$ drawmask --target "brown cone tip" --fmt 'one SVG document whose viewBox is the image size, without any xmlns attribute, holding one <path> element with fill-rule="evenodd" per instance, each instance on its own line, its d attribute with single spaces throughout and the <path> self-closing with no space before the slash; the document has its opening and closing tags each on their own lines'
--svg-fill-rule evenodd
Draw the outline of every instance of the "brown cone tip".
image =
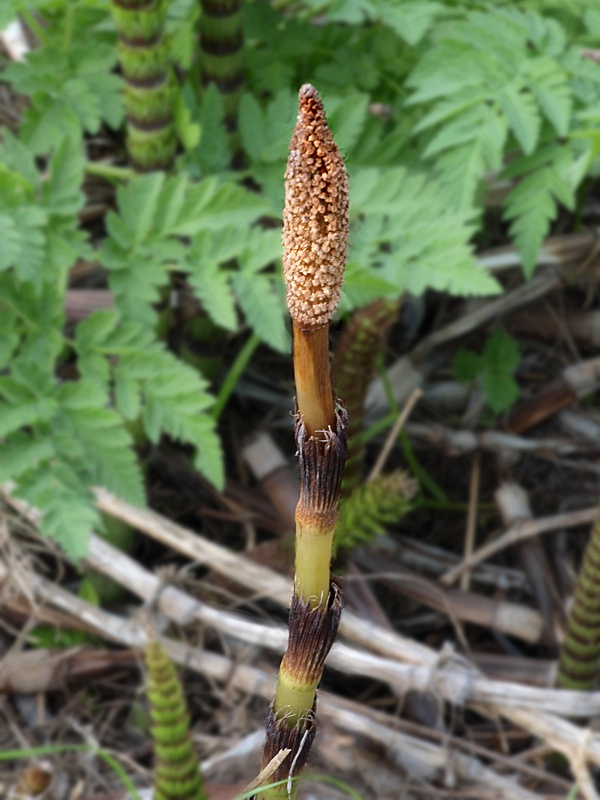
<svg viewBox="0 0 600 800">
<path fill-rule="evenodd" d="M 348 183 L 343 161 L 328 126 L 323 105 L 315 88 L 309 84 L 304 84 L 299 91 L 299 114 L 291 142 L 285 177 L 285 205 L 283 219 L 283 265 L 289 311 L 294 322 L 302 329 L 317 329 L 328 323 L 339 302 L 347 251 L 348 229 Z"/>
</svg>

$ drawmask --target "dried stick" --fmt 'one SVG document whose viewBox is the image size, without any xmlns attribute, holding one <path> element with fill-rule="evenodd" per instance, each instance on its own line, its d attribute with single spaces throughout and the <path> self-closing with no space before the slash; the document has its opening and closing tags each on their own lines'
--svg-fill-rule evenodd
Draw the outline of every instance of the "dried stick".
<svg viewBox="0 0 600 800">
<path fill-rule="evenodd" d="M 535 396 L 514 407 L 509 414 L 507 420 L 507 428 L 511 433 L 519 434 L 539 423 L 561 410 L 594 392 L 600 387 L 600 358 L 595 358 L 587 361 L 572 365 L 564 369 L 560 377 L 553 381 Z"/>
<path fill-rule="evenodd" d="M 406 429 L 415 447 L 423 446 L 428 447 L 433 446 L 443 450 L 446 457 L 453 457 L 479 450 L 484 450 L 496 453 L 503 450 L 536 454 L 542 456 L 552 453 L 552 455 L 569 455 L 575 453 L 598 451 L 598 439 L 594 442 L 575 442 L 570 439 L 547 438 L 539 439 L 521 437 L 499 431 L 489 430 L 477 432 L 469 430 L 455 430 L 436 423 L 408 423 Z"/>
<path fill-rule="evenodd" d="M 321 714 L 332 723 L 352 732 L 359 732 L 384 748 L 396 763 L 413 775 L 434 777 L 443 775 L 448 762 L 448 749 L 446 745 L 439 746 L 395 730 L 391 720 L 390 725 L 379 724 L 357 712 L 350 703 L 329 694 L 323 694 L 320 703 Z M 103 638 L 131 648 L 143 648 L 149 643 L 148 633 L 144 625 L 104 611 L 61 589 L 50 581 L 26 569 L 22 575 L 32 596 L 27 601 L 47 602 L 67 610 L 73 619 L 84 622 L 85 627 Z M 223 681 L 246 693 L 266 698 L 272 697 L 274 681 L 271 675 L 255 667 L 235 662 L 227 658 L 208 651 L 202 651 L 166 637 L 157 639 L 168 654 L 176 663 L 195 670 L 214 680 Z M 474 779 L 498 788 L 517 800 L 539 800 L 538 796 L 519 786 L 510 779 L 494 772 L 477 759 L 456 750 L 452 754 L 452 762 L 458 776 L 470 782 Z M 14 577 L 0 559 L 0 585 L 6 595 L 16 590 L 7 585 Z M 600 764 L 600 745 L 597 758 Z"/>
<path fill-rule="evenodd" d="M 547 556 L 540 539 L 536 537 L 523 540 L 517 545 L 525 573 L 529 579 L 532 591 L 543 618 L 547 634 L 552 644 L 556 643 L 552 622 L 552 600 L 549 588 L 551 571 Z M 527 492 L 518 484 L 512 481 L 502 481 L 494 493 L 494 498 L 506 529 L 518 522 L 534 519 L 532 513 Z"/>
<path fill-rule="evenodd" d="M 507 547 L 512 546 L 529 538 L 544 533 L 554 531 L 560 528 L 575 527 L 593 522 L 597 514 L 597 507 L 580 510 L 537 519 L 517 522 L 493 541 L 482 547 L 467 559 L 441 576 L 439 580 L 445 584 L 449 585 L 466 570 L 486 560 Z"/>
<path fill-rule="evenodd" d="M 582 715 L 586 716 L 600 708 L 600 693 L 592 694 L 566 691 L 538 690 L 536 702 L 531 704 L 531 688 L 512 685 L 507 695 L 508 683 L 492 682 L 464 673 L 458 683 L 453 679 L 448 686 L 443 677 L 446 667 L 432 680 L 432 665 L 442 666 L 438 655 L 422 645 L 427 667 L 421 669 L 387 661 L 385 666 L 408 669 L 414 680 L 409 683 L 425 691 L 433 691 L 440 697 L 440 689 L 446 685 L 447 697 L 456 703 L 468 699 L 469 705 L 483 715 L 494 720 L 502 716 L 542 739 L 555 749 L 560 751 L 580 769 L 584 761 L 600 766 L 600 738 L 546 711 L 555 710 L 557 701 L 566 716 Z M 146 632 L 141 626 L 100 610 L 28 570 L 22 570 L 19 577 L 0 559 L 0 585 L 5 604 L 13 602 L 13 597 L 36 613 L 37 603 L 49 603 L 77 620 L 80 624 L 106 638 L 130 647 L 143 647 L 147 642 Z M 161 640 L 170 656 L 178 663 L 186 664 L 213 678 L 221 679 L 225 676 L 246 692 L 268 697 L 272 695 L 273 681 L 262 672 L 246 665 L 232 666 L 228 660 L 209 652 L 199 653 L 178 642 Z M 328 714 L 329 700 L 323 697 L 322 710 Z M 389 747 L 394 738 L 386 727 Z M 367 674 L 373 675 L 371 661 Z M 400 683 L 390 681 L 391 685 L 400 687 Z M 24 503 L 16 502 L 17 507 L 24 507 Z M 364 658 L 370 654 L 357 652 Z M 383 641 L 379 635 L 379 647 Z M 371 631 L 377 626 L 369 625 Z M 342 652 L 342 663 L 346 654 Z"/>
</svg>

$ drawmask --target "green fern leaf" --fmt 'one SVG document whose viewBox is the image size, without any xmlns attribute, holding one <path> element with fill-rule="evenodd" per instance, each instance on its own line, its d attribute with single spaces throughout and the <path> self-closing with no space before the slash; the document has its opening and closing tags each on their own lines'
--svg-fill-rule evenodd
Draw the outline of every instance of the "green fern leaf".
<svg viewBox="0 0 600 800">
<path fill-rule="evenodd" d="M 45 461 L 42 466 L 32 470 L 20 479 L 15 494 L 43 513 L 39 527 L 41 533 L 57 543 L 72 561 L 78 562 L 85 558 L 90 530 L 101 528 L 101 518 L 94 506 L 91 494 L 75 470 L 64 462 L 54 462 L 51 470 Z"/>
<path fill-rule="evenodd" d="M 272 279 L 265 275 L 237 273 L 232 279 L 239 303 L 246 318 L 255 333 L 272 347 L 281 352 L 289 352 L 290 346 L 289 336 L 285 327 L 282 306 L 282 299 L 275 294 Z"/>
<path fill-rule="evenodd" d="M 115 48 L 103 43 L 93 42 L 80 43 L 74 39 L 71 49 L 66 51 L 62 47 L 50 45 L 31 51 L 24 62 L 11 64 L 2 77 L 11 82 L 16 91 L 30 96 L 31 106 L 25 114 L 25 121 L 21 130 L 21 139 L 37 154 L 46 153 L 58 145 L 66 135 L 73 140 L 79 140 L 83 131 L 97 133 L 102 119 L 106 119 L 112 126 L 118 125 L 123 115 L 120 97 L 121 80 L 111 73 L 117 57 Z"/>
<path fill-rule="evenodd" d="M 357 92 L 343 98 L 328 98 L 327 108 L 328 122 L 340 151 L 346 154 L 350 154 L 364 128 L 368 118 L 369 95 Z"/>
<path fill-rule="evenodd" d="M 231 288 L 230 271 L 224 267 L 240 254 L 240 233 L 234 229 L 226 229 L 222 236 L 216 237 L 208 231 L 202 231 L 194 237 L 189 254 L 190 282 L 197 296 L 202 302 L 205 310 L 215 323 L 229 330 L 235 330 L 237 326 L 237 317 L 235 307 L 235 299 Z"/>
<path fill-rule="evenodd" d="M 573 98 L 567 75 L 554 59 L 540 57 L 528 65 L 529 85 L 547 119 L 551 122 L 559 136 L 566 136 L 570 126 L 573 104 Z"/>
<path fill-rule="evenodd" d="M 133 442 L 116 411 L 103 407 L 106 402 L 102 389 L 94 381 L 82 379 L 76 383 L 63 384 L 58 390 L 57 397 L 61 405 L 60 412 L 54 417 L 52 435 L 58 450 L 64 458 L 85 464 L 92 482 L 105 487 L 129 502 L 141 506 L 145 504 L 145 495 L 141 470 L 132 448 Z"/>
<path fill-rule="evenodd" d="M 279 91 L 267 105 L 264 110 L 254 96 L 247 93 L 243 95 L 240 102 L 239 117 L 239 128 L 243 146 L 246 152 L 253 163 L 270 163 L 277 162 L 281 163 L 286 159 L 294 118 L 295 98 L 287 88 Z"/>
<path fill-rule="evenodd" d="M 541 243 L 547 234 L 551 221 L 556 217 L 558 201 L 572 210 L 574 203 L 574 187 L 570 184 L 567 176 L 571 161 L 569 148 L 552 145 L 538 152 L 533 162 L 523 161 L 512 165 L 511 174 L 517 174 L 533 164 L 538 167 L 524 176 L 507 197 L 505 218 L 511 220 L 510 233 L 521 256 L 524 272 L 529 277 L 533 272 Z M 539 165 L 545 161 L 546 166 Z"/>
<path fill-rule="evenodd" d="M 494 278 L 476 264 L 469 241 L 473 231 L 473 212 L 450 205 L 439 184 L 399 168 L 382 170 L 374 169 L 356 171 L 353 187 L 353 212 L 365 220 L 362 240 L 354 241 L 350 254 L 350 260 L 369 264 L 376 269 L 377 276 L 396 287 L 397 296 L 406 291 L 421 293 L 428 287 L 457 294 L 494 294 L 500 289 Z M 436 219 L 436 237 L 430 236 L 431 222 Z M 350 288 L 352 278 L 350 274 L 348 282 Z M 353 247 L 359 245 L 358 253 Z"/>
<path fill-rule="evenodd" d="M 506 115 L 511 129 L 525 154 L 531 154 L 536 147 L 539 137 L 541 118 L 534 97 L 524 85 L 512 84 L 504 87 L 498 95 L 498 101 Z"/>
<path fill-rule="evenodd" d="M 0 483 L 17 480 L 27 471 L 38 468 L 41 462 L 45 462 L 53 456 L 55 451 L 49 438 L 18 432 L 3 442 L 0 452 Z"/>
<path fill-rule="evenodd" d="M 385 6 L 385 11 L 380 18 L 381 22 L 390 26 L 404 41 L 413 46 L 419 43 L 443 8 L 442 4 L 435 2 L 406 2 L 406 0 L 396 0 L 396 2 L 388 2 Z"/>
<path fill-rule="evenodd" d="M 215 432 L 215 422 L 208 412 L 215 399 L 208 393 L 207 384 L 198 373 L 166 351 L 160 343 L 156 342 L 139 350 L 123 354 L 115 370 L 115 379 L 117 387 L 122 380 L 126 381 L 126 393 L 136 392 L 135 383 L 139 394 L 145 431 L 152 442 L 158 442 L 162 433 L 166 433 L 174 439 L 193 446 L 196 450 L 195 463 L 204 476 L 220 489 L 224 483 L 224 472 L 222 454 L 219 440 Z"/>
<path fill-rule="evenodd" d="M 487 172 L 500 169 L 506 145 L 506 134 L 510 130 L 525 155 L 532 154 L 539 145 L 543 118 L 547 119 L 559 135 L 565 136 L 571 123 L 574 96 L 577 84 L 570 80 L 569 71 L 575 69 L 570 62 L 567 69 L 566 52 L 567 40 L 560 24 L 533 11 L 501 6 L 485 13 L 476 11 L 439 23 L 433 46 L 426 51 L 406 82 L 413 92 L 408 102 L 411 106 L 428 104 L 414 128 L 414 133 L 422 139 L 424 156 L 434 160 L 436 170 L 448 190 L 448 198 L 467 209 L 474 204 L 479 186 Z M 433 136 L 429 132 L 434 126 L 439 128 Z"/>
<path fill-rule="evenodd" d="M 206 297 L 210 288 L 206 284 L 212 274 L 209 269 L 206 281 L 197 268 L 198 246 L 191 248 L 180 237 L 196 236 L 201 233 L 229 230 L 243 231 L 266 210 L 266 204 L 250 192 L 233 184 L 222 184 L 215 178 L 206 178 L 198 183 L 191 183 L 184 174 L 167 180 L 160 172 L 135 178 L 118 192 L 119 214 L 109 214 L 107 220 L 109 236 L 101 252 L 102 263 L 110 270 L 109 283 L 114 292 L 117 306 L 126 319 L 148 326 L 154 325 L 157 315 L 152 306 L 160 299 L 160 290 L 166 287 L 170 270 L 191 271 L 200 297 Z M 225 293 L 227 280 L 213 274 L 212 287 L 221 291 L 219 312 L 222 319 L 226 317 L 228 299 Z M 230 314 L 227 322 L 234 324 Z"/>
<path fill-rule="evenodd" d="M 48 216 L 43 209 L 33 206 L 16 209 L 11 215 L 7 214 L 0 215 L 0 233 L 3 245 L 0 251 L 0 269 L 14 268 L 19 279 L 25 281 L 34 281 L 38 276 L 44 261 L 44 247 L 45 243 L 44 230 Z"/>
</svg>

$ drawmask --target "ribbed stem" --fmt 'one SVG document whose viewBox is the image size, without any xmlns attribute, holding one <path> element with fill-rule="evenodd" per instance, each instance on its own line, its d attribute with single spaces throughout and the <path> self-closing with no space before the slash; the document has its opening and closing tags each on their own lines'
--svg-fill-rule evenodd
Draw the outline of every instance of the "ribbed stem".
<svg viewBox="0 0 600 800">
<path fill-rule="evenodd" d="M 363 453 L 363 447 L 360 437 L 363 428 L 364 406 L 368 387 L 375 369 L 377 359 L 383 349 L 389 330 L 397 318 L 400 302 L 381 299 L 355 312 L 343 331 L 333 366 L 334 383 L 336 395 L 342 399 L 350 417 L 349 450 L 342 492 L 343 497 L 348 497 L 360 482 Z"/>
<path fill-rule="evenodd" d="M 337 634 L 342 608 L 341 591 L 330 579 L 330 563 L 347 448 L 348 416 L 343 407 L 333 405 L 328 344 L 328 325 L 339 299 L 347 249 L 348 215 L 348 185 L 343 162 L 327 125 L 324 109 L 315 88 L 306 83 L 299 91 L 299 113 L 286 170 L 286 197 L 283 232 L 284 253 L 283 261 L 287 300 L 294 327 L 294 365 L 297 399 L 295 434 L 300 466 L 300 496 L 296 511 L 296 554 L 294 593 L 290 607 L 288 647 L 282 659 L 274 701 L 267 714 L 267 734 L 263 757 L 263 768 L 283 749 L 290 749 L 289 755 L 270 777 L 272 781 L 290 779 L 301 773 L 316 731 L 315 721 L 316 693 L 326 658 Z M 292 800 L 296 795 L 295 783 L 288 788 L 287 784 L 261 793 L 264 800 Z"/>
<path fill-rule="evenodd" d="M 239 140 L 237 134 L 237 120 L 239 103 L 244 86 L 243 54 L 242 0 L 201 0 L 202 12 L 200 23 L 200 59 L 201 81 L 204 87 L 214 83 L 222 96 L 226 127 L 230 137 L 230 142 L 234 157 L 239 146 Z"/>
<path fill-rule="evenodd" d="M 112 0 L 112 12 L 118 34 L 118 48 L 121 67 L 125 81 L 124 101 L 127 118 L 127 146 L 130 162 L 140 172 L 171 168 L 176 150 L 176 141 L 174 125 L 174 85 L 169 63 L 169 55 L 164 33 L 164 18 L 165 4 L 158 0 Z"/>
<path fill-rule="evenodd" d="M 181 684 L 173 664 L 159 643 L 153 640 L 148 646 L 146 652 L 146 663 L 148 674 L 148 687 L 147 691 L 153 725 L 151 729 L 155 752 L 154 793 L 155 800 L 207 800 L 197 759 L 194 753 L 190 735 L 190 721 Z"/>
<path fill-rule="evenodd" d="M 294 370 L 296 389 L 296 397 L 299 410 L 309 435 L 313 435 L 318 431 L 327 430 L 334 425 L 334 411 L 330 372 L 329 347 L 329 328 L 328 324 L 317 330 L 303 330 L 294 324 Z"/>
<path fill-rule="evenodd" d="M 573 602 L 569 616 L 566 638 L 561 648 L 557 681 L 559 687 L 584 691 L 589 691 L 595 689 L 600 663 L 600 515 L 594 525 L 580 568 Z"/>
</svg>

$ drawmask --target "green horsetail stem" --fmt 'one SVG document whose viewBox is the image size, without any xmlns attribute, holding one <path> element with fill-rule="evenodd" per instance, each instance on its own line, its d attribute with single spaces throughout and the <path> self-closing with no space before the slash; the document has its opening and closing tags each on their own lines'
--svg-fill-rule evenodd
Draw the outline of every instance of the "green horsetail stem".
<svg viewBox="0 0 600 800">
<path fill-rule="evenodd" d="M 596 686 L 600 661 L 600 512 L 591 533 L 590 539 L 584 553 L 577 580 L 575 594 L 569 616 L 566 635 L 560 654 L 557 678 L 557 687 L 585 691 L 593 690 Z"/>
<path fill-rule="evenodd" d="M 295 434 L 300 466 L 301 490 L 296 512 L 296 546 L 294 592 L 290 606 L 288 646 L 281 663 L 274 700 L 267 713 L 267 736 L 263 756 L 263 769 L 284 747 L 292 751 L 269 778 L 269 782 L 287 781 L 260 794 L 267 800 L 282 800 L 296 797 L 296 784 L 288 782 L 302 771 L 315 735 L 316 693 L 328 654 L 336 637 L 343 605 L 341 589 L 331 581 L 330 566 L 345 461 L 347 453 L 348 414 L 341 405 L 333 403 L 329 357 L 328 323 L 339 301 L 347 250 L 348 222 L 348 184 L 343 162 L 327 124 L 324 109 L 315 88 L 307 84 L 300 89 L 298 120 L 291 142 L 286 174 L 286 193 L 283 230 L 283 263 L 287 300 L 294 329 L 294 367 L 297 395 Z"/>
<path fill-rule="evenodd" d="M 141 172 L 170 169 L 177 149 L 174 123 L 174 84 L 171 72 L 168 46 L 164 34 L 164 20 L 166 4 L 160 0 L 112 0 L 112 11 L 118 35 L 118 46 L 120 62 L 125 82 L 124 101 L 127 118 L 127 146 L 130 162 L 135 169 Z"/>
<path fill-rule="evenodd" d="M 227 131 L 232 135 L 232 147 L 238 146 L 236 137 L 238 108 L 244 84 L 243 59 L 242 0 L 202 0 L 202 14 L 200 22 L 200 57 L 201 81 L 204 88 L 213 83 L 217 88 L 222 98 Z"/>
<path fill-rule="evenodd" d="M 154 800 L 208 800 L 203 788 L 203 781 L 190 737 L 190 720 L 181 684 L 174 665 L 160 644 L 151 640 L 146 649 L 146 660 L 148 685 L 147 690 L 152 721 L 151 731 L 154 744 L 155 758 L 154 781 Z"/>
<path fill-rule="evenodd" d="M 333 378 L 336 395 L 342 399 L 348 412 L 350 421 L 348 458 L 346 464 L 342 493 L 343 498 L 348 498 L 361 481 L 361 472 L 364 447 L 360 435 L 363 429 L 364 409 L 368 387 L 376 367 L 376 362 L 382 351 L 390 329 L 398 317 L 400 302 L 384 299 L 379 299 L 354 313 L 342 333 L 333 364 Z"/>
</svg>

